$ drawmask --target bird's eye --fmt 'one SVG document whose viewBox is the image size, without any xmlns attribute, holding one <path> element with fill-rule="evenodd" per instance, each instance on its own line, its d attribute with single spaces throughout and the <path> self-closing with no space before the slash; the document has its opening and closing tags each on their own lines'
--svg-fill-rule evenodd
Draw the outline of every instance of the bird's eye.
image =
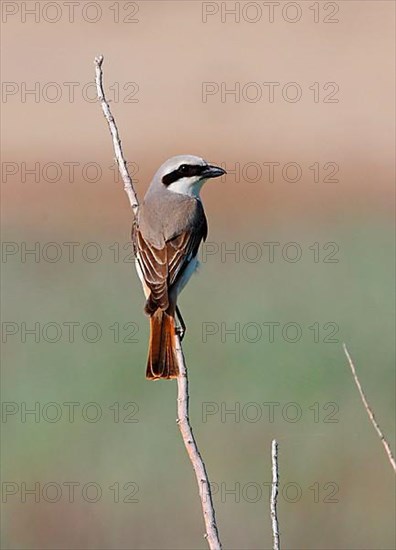
<svg viewBox="0 0 396 550">
<path fill-rule="evenodd" d="M 179 169 L 182 173 L 186 173 L 188 169 L 188 165 L 184 164 L 182 164 L 179 168 Z"/>
</svg>

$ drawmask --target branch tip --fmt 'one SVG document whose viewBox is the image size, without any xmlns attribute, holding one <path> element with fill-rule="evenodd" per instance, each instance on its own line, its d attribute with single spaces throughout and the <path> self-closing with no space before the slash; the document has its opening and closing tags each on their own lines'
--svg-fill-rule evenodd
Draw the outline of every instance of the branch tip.
<svg viewBox="0 0 396 550">
<path fill-rule="evenodd" d="M 109 103 L 106 99 L 103 84 L 103 73 L 101 67 L 104 59 L 103 54 L 95 57 L 94 61 L 95 67 L 95 80 L 97 92 L 97 97 L 101 105 L 102 111 L 107 121 L 112 138 L 114 150 L 118 166 L 124 185 L 124 190 L 128 196 L 129 202 L 135 216 L 136 216 L 138 212 L 139 204 L 132 180 L 129 174 L 127 164 L 122 150 L 121 141 L 118 133 L 118 129 L 114 118 L 109 107 Z"/>
</svg>

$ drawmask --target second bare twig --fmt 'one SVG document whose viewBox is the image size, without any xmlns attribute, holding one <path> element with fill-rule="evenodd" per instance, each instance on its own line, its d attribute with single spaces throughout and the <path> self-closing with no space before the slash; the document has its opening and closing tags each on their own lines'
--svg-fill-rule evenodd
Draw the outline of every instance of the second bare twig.
<svg viewBox="0 0 396 550">
<path fill-rule="evenodd" d="M 280 541 L 279 526 L 277 514 L 277 501 L 279 485 L 278 455 L 278 444 L 276 440 L 273 440 L 271 447 L 272 469 L 272 481 L 270 503 L 270 511 L 272 527 L 273 537 L 273 550 L 280 550 Z"/>
<path fill-rule="evenodd" d="M 396 474 L 396 463 L 391 450 L 390 446 L 381 429 L 375 418 L 374 414 L 368 402 L 362 387 L 359 380 L 351 357 L 344 342 L 343 344 L 343 348 L 353 375 L 355 383 L 357 387 L 360 394 L 361 399 L 369 417 L 373 426 L 379 437 L 384 447 L 390 463 L 393 469 Z"/>
</svg>

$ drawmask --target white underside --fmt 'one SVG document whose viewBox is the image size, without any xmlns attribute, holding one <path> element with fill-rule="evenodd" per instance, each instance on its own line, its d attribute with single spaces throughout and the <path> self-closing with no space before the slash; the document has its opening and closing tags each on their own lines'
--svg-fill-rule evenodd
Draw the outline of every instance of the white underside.
<svg viewBox="0 0 396 550">
<path fill-rule="evenodd" d="M 182 276 L 178 282 L 176 286 L 177 292 L 179 295 L 187 284 L 194 272 L 197 270 L 199 263 L 197 256 L 196 256 L 191 259 Z"/>
</svg>

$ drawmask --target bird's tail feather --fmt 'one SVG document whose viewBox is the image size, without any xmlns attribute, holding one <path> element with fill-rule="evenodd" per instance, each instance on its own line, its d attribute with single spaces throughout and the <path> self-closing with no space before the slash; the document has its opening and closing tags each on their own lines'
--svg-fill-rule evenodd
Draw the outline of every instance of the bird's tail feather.
<svg viewBox="0 0 396 550">
<path fill-rule="evenodd" d="M 158 379 L 162 378 L 167 379 L 178 377 L 179 371 L 176 354 L 175 323 L 175 318 L 159 308 L 150 316 L 150 337 L 146 376 L 147 379 Z"/>
</svg>

